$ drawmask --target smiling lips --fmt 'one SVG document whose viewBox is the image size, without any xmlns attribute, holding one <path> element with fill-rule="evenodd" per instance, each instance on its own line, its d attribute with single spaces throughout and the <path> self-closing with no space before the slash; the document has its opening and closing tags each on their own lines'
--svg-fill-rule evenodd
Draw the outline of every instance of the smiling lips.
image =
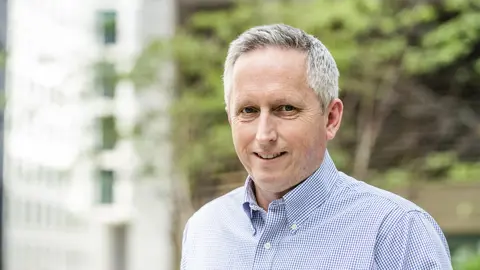
<svg viewBox="0 0 480 270">
<path fill-rule="evenodd" d="M 277 158 L 286 154 L 286 152 L 268 153 L 263 153 L 255 152 L 255 155 L 262 159 L 267 160 L 271 160 Z"/>
</svg>

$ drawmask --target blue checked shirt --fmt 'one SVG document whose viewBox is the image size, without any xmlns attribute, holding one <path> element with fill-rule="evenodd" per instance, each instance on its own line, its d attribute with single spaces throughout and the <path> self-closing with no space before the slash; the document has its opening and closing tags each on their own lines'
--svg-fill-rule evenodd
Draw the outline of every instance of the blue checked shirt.
<svg viewBox="0 0 480 270">
<path fill-rule="evenodd" d="M 269 204 L 268 213 L 258 206 L 252 188 L 252 180 L 248 178 L 244 187 L 239 188 L 205 205 L 190 218 L 185 227 L 182 251 L 181 270 L 219 270 L 230 269 L 234 270 L 253 269 L 295 270 L 334 269 L 426 269 L 452 269 L 449 250 L 446 240 L 439 226 L 429 214 L 414 204 L 398 196 L 356 180 L 338 171 L 327 152 L 323 163 L 318 170 L 301 184 L 281 198 Z"/>
</svg>

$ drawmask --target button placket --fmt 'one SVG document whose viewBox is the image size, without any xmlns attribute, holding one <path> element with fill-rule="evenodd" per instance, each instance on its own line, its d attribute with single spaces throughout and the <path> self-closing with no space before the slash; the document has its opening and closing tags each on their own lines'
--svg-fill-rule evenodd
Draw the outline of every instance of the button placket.
<svg viewBox="0 0 480 270">
<path fill-rule="evenodd" d="M 268 269 L 272 269 L 273 259 L 279 247 L 275 244 L 279 242 L 278 236 L 279 238 L 278 232 L 283 230 L 285 230 L 285 221 L 286 215 L 283 205 L 272 204 L 267 212 L 263 213 L 265 220 L 265 225 L 264 230 L 262 230 L 257 249 L 254 264 L 254 268 L 257 267 L 256 269 L 264 269 L 266 266 Z"/>
</svg>

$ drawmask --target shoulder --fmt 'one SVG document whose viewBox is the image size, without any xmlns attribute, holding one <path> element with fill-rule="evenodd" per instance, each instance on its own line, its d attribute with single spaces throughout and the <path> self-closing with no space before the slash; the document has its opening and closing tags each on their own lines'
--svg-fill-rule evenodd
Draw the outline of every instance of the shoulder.
<svg viewBox="0 0 480 270">
<path fill-rule="evenodd" d="M 190 217 L 187 223 L 189 227 L 195 227 L 202 226 L 210 224 L 214 218 L 217 223 L 221 219 L 227 218 L 235 213 L 241 212 L 242 208 L 242 204 L 244 199 L 245 187 L 239 187 L 229 192 L 212 200 L 201 207 Z"/>
<path fill-rule="evenodd" d="M 340 177 L 344 178 L 336 192 L 336 200 L 341 201 L 345 201 L 345 208 L 349 208 L 353 206 L 358 213 L 362 213 L 373 223 L 378 225 L 378 230 L 380 237 L 384 234 L 392 233 L 395 227 L 410 225 L 409 230 L 421 230 L 427 228 L 439 234 L 442 234 L 439 226 L 432 216 L 424 209 L 415 203 L 389 191 L 378 188 L 341 173 Z"/>
<path fill-rule="evenodd" d="M 184 228 L 182 244 L 181 269 L 187 269 L 201 267 L 196 265 L 196 263 L 202 263 L 207 255 L 213 244 L 215 246 L 221 245 L 229 234 L 224 232 L 230 229 L 235 229 L 235 225 L 239 224 L 247 217 L 245 214 L 241 215 L 244 192 L 244 188 L 240 187 L 207 203 L 196 211 L 187 221 Z"/>
<path fill-rule="evenodd" d="M 427 214 L 425 210 L 413 202 L 394 193 L 371 185 L 362 181 L 356 179 L 343 173 L 340 173 L 340 177 L 344 180 L 340 181 L 341 185 L 337 190 L 340 194 L 340 196 L 357 202 L 360 201 L 365 205 L 369 206 L 374 209 L 389 215 L 393 213 L 396 213 L 400 215 L 405 214 L 412 211 Z"/>
<path fill-rule="evenodd" d="M 183 237 L 183 251 L 184 253 L 198 245 L 202 245 L 206 242 L 212 241 L 219 242 L 223 241 L 226 235 L 224 232 L 244 227 L 243 225 L 247 224 L 248 218 L 243 209 L 244 188 L 240 187 L 207 203 L 196 211 L 187 221 L 184 228 Z"/>
<path fill-rule="evenodd" d="M 429 269 L 451 269 L 451 260 L 449 247 L 446 238 L 437 222 L 425 211 L 412 210 L 406 212 L 402 211 L 394 212 L 386 218 L 380 231 L 377 238 L 377 243 L 375 251 L 375 260 L 380 269 L 412 269 L 419 266 L 423 269 L 429 267 Z"/>
<path fill-rule="evenodd" d="M 400 196 L 388 191 L 373 186 L 343 174 L 340 176 L 345 178 L 341 186 L 338 190 L 344 197 L 349 198 L 357 204 L 361 205 L 363 211 L 365 208 L 370 218 L 375 220 L 371 220 L 372 223 L 378 222 L 377 240 L 375 259 L 378 266 L 382 269 L 408 269 L 416 265 L 425 265 L 429 263 L 442 267 L 438 269 L 450 269 L 450 257 L 448 245 L 445 237 L 439 225 L 429 213 L 419 206 L 412 202 Z"/>
</svg>

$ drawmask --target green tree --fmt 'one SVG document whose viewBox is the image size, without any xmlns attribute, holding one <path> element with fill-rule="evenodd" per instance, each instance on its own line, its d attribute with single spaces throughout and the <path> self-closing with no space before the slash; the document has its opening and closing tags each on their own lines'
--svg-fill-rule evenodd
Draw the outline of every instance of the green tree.
<svg viewBox="0 0 480 270">
<path fill-rule="evenodd" d="M 421 95 L 429 96 L 428 106 L 434 107 L 442 102 L 443 96 L 425 82 L 427 78 L 434 76 L 451 67 L 461 68 L 457 75 L 448 77 L 455 83 L 470 82 L 478 77 L 479 61 L 468 58 L 479 41 L 480 17 L 473 7 L 479 7 L 479 1 L 444 0 L 434 4 L 429 1 L 401 2 L 373 0 L 325 1 L 300 2 L 288 1 L 249 1 L 236 4 L 231 8 L 218 11 L 198 12 L 179 30 L 177 36 L 169 43 L 158 41 L 145 50 L 132 74 L 135 81 L 144 84 L 156 76 L 154 67 L 167 55 L 172 55 L 176 62 L 178 74 L 175 89 L 176 102 L 171 106 L 174 119 L 173 135 L 181 168 L 187 172 L 194 190 L 200 180 L 202 185 L 218 173 L 241 169 L 233 149 L 223 102 L 223 88 L 221 77 L 228 44 L 240 33 L 251 26 L 270 23 L 283 22 L 303 29 L 320 38 L 333 53 L 341 73 L 341 94 L 347 109 L 342 130 L 330 148 L 337 160 L 340 168 L 351 172 L 359 178 L 380 178 L 387 175 L 433 177 L 429 170 L 413 165 L 428 163 L 428 155 L 417 153 L 419 139 L 401 149 L 388 150 L 388 139 L 398 141 L 397 137 L 407 140 L 409 136 L 396 133 L 392 120 L 401 124 L 409 121 L 399 119 L 409 109 L 416 106 L 419 117 L 429 113 L 433 108 L 419 109 L 420 103 L 411 99 Z M 478 112 L 471 112 L 471 106 L 458 102 L 450 106 L 478 119 Z M 426 119 L 418 119 L 413 115 L 414 123 L 403 129 L 420 130 Z M 478 122 L 471 121 L 464 125 L 478 136 Z M 437 119 L 439 127 L 458 115 L 454 115 L 445 120 Z M 392 174 L 388 169 L 395 165 L 401 173 Z M 437 150 L 438 144 L 432 143 L 428 152 Z M 388 156 L 393 157 L 387 162 L 381 161 Z M 427 132 L 432 132 L 437 127 L 433 127 Z M 450 175 L 446 171 L 442 176 Z"/>
<path fill-rule="evenodd" d="M 223 65 L 229 43 L 245 30 L 256 25 L 283 22 L 303 29 L 319 38 L 330 50 L 336 59 L 341 75 L 341 95 L 346 109 L 341 131 L 329 146 L 338 168 L 379 185 L 402 185 L 420 179 L 466 181 L 478 180 L 479 163 L 471 158 L 480 156 L 480 149 L 468 146 L 480 144 L 480 106 L 475 106 L 475 100 L 479 101 L 480 63 L 478 59 L 480 43 L 480 0 L 404 1 L 357 0 L 334 1 L 242 1 L 222 10 L 196 12 L 179 30 L 172 40 L 154 42 L 143 51 L 129 76 L 139 88 L 149 87 L 159 82 L 158 71 L 167 59 L 174 60 L 176 73 L 174 100 L 171 107 L 172 123 L 171 139 L 175 146 L 175 162 L 188 179 L 192 197 L 196 199 L 203 187 L 217 182 L 217 174 L 243 169 L 234 151 L 224 105 L 222 79 Z M 138 135 L 147 133 L 146 129 L 158 120 L 159 111 L 153 111 L 143 117 L 138 126 Z"/>
<path fill-rule="evenodd" d="M 471 255 L 466 258 L 467 259 L 461 260 L 461 261 L 454 264 L 454 269 L 463 270 L 480 270 L 480 255 L 478 254 L 474 254 L 476 255 Z"/>
</svg>

